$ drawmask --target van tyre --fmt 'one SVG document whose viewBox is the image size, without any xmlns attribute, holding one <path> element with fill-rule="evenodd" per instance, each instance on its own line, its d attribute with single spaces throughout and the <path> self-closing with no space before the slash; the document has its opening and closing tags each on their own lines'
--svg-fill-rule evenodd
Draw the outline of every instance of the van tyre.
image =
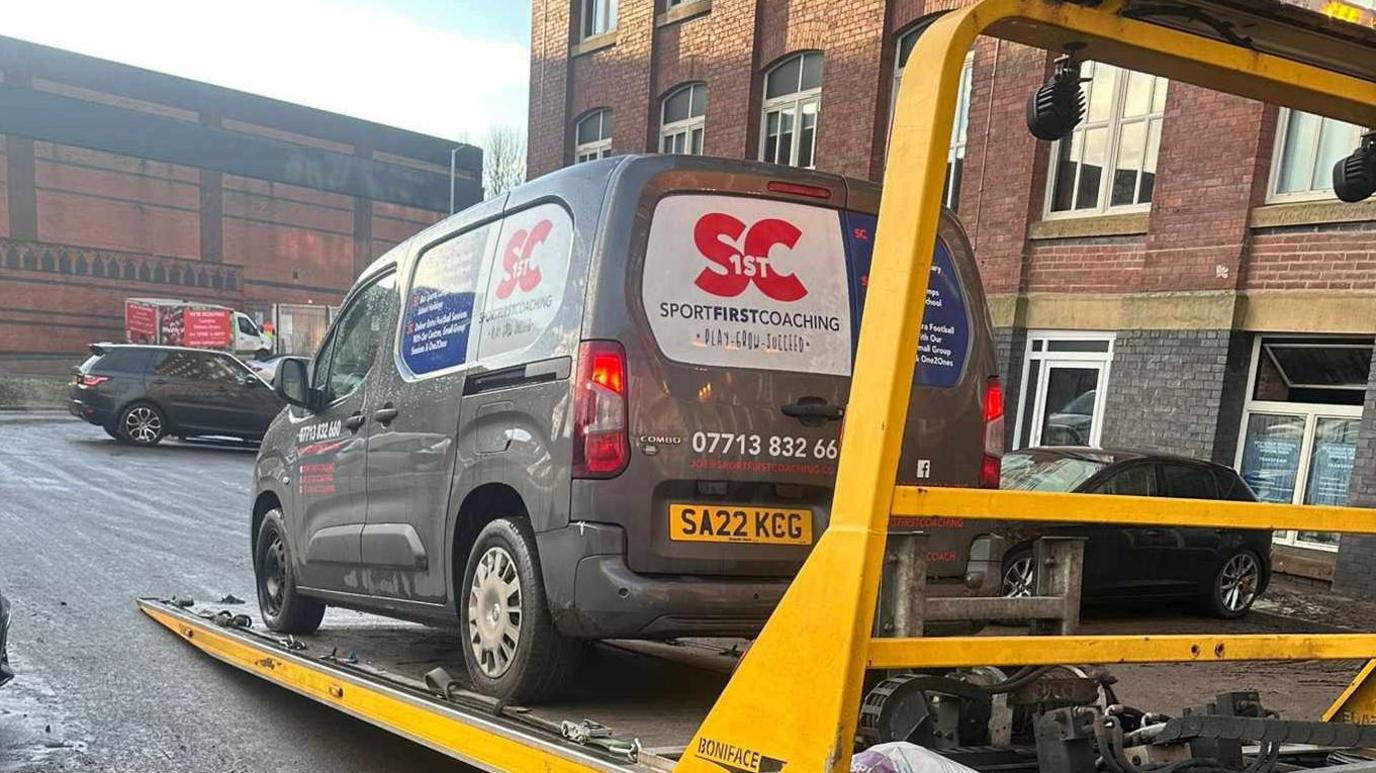
<svg viewBox="0 0 1376 773">
<path fill-rule="evenodd" d="M 1262 590 L 1263 570 L 1261 559 L 1250 549 L 1242 549 L 1229 554 L 1218 568 L 1209 589 L 1207 604 L 1209 611 L 1216 616 L 1225 619 L 1235 619 L 1245 616 Z"/>
<path fill-rule="evenodd" d="M 158 407 L 149 402 L 136 402 L 127 406 L 121 411 L 116 427 L 117 439 L 136 445 L 147 446 L 154 446 L 167 434 L 167 420 Z"/>
<path fill-rule="evenodd" d="M 480 531 L 467 560 L 458 598 L 463 655 L 470 679 L 478 691 L 513 702 L 532 702 L 558 694 L 573 679 L 585 648 L 582 642 L 564 637 L 557 630 L 548 609 L 532 530 L 524 519 L 502 517 L 491 521 Z"/>
<path fill-rule="evenodd" d="M 266 513 L 258 532 L 254 550 L 254 566 L 257 592 L 260 609 L 265 625 L 273 631 L 289 634 L 308 634 L 318 630 L 327 606 L 320 601 L 303 596 L 297 588 L 291 549 L 286 534 L 280 509 L 273 509 Z"/>
</svg>

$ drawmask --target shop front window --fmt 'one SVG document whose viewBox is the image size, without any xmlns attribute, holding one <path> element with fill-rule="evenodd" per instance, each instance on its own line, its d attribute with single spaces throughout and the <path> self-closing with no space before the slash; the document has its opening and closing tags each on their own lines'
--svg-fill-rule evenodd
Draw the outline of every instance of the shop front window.
<svg viewBox="0 0 1376 773">
<path fill-rule="evenodd" d="M 1104 400 L 1112 354 L 1113 337 L 1110 333 L 1031 333 L 1024 365 L 1024 375 L 1015 443 L 1016 448 L 1043 446 L 1097 446 L 1100 442 Z"/>
<path fill-rule="evenodd" d="M 1245 407 L 1237 463 L 1240 474 L 1262 501 L 1292 504 L 1347 505 L 1363 400 L 1371 364 L 1372 344 L 1370 340 L 1263 337 L 1255 343 L 1248 400 Z M 1337 550 L 1337 534 L 1299 530 L 1276 532 L 1277 543 L 1324 550 Z"/>
</svg>

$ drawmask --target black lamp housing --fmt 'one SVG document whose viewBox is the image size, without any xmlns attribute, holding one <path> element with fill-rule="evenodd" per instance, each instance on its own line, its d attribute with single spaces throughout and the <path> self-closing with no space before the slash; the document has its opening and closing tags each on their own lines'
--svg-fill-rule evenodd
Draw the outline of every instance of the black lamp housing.
<svg viewBox="0 0 1376 773">
<path fill-rule="evenodd" d="M 1026 120 L 1029 131 L 1037 138 L 1048 141 L 1062 140 L 1071 134 L 1084 117 L 1086 108 L 1085 98 L 1081 86 L 1081 66 L 1073 51 L 1069 52 L 1056 59 L 1054 72 L 1047 82 L 1030 96 L 1026 108 Z"/>
<path fill-rule="evenodd" d="M 1333 168 L 1333 189 L 1338 198 L 1346 203 L 1358 203 L 1376 194 L 1376 132 L 1370 132 L 1363 136 L 1357 149 L 1350 155 L 1338 161 Z"/>
</svg>

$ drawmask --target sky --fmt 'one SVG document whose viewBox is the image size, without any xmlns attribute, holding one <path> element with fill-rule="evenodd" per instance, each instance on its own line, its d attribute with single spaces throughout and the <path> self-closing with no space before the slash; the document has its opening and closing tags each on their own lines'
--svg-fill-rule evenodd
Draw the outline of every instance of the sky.
<svg viewBox="0 0 1376 773">
<path fill-rule="evenodd" d="M 528 103 L 530 0 L 33 0 L 4 0 L 0 34 L 447 138 L 481 144 L 491 126 L 510 126 L 525 131 Z"/>
</svg>

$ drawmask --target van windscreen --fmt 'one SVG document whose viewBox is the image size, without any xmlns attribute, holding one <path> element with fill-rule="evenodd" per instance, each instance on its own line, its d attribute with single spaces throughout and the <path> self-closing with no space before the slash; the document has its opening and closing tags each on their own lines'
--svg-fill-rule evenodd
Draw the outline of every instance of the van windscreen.
<svg viewBox="0 0 1376 773">
<path fill-rule="evenodd" d="M 663 198 L 655 208 L 643 263 L 642 298 L 653 336 L 662 352 L 672 360 L 691 365 L 746 368 L 850 376 L 870 266 L 876 216 L 784 201 L 711 194 L 682 194 Z M 939 240 L 934 257 L 916 379 L 918 386 L 953 387 L 961 378 L 970 345 L 970 321 L 965 297 L 951 248 Z"/>
</svg>

